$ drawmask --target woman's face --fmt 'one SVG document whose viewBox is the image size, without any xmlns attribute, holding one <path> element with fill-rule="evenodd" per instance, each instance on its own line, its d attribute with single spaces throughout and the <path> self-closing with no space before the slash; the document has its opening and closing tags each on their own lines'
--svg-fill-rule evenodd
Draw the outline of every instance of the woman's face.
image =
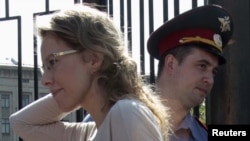
<svg viewBox="0 0 250 141">
<path fill-rule="evenodd" d="M 82 56 L 81 58 L 81 53 L 72 51 L 72 49 L 62 40 L 58 38 L 52 34 L 48 34 L 42 38 L 41 51 L 42 60 L 44 68 L 44 73 L 42 79 L 42 84 L 49 87 L 51 93 L 62 111 L 67 112 L 71 111 L 80 106 L 84 100 L 86 94 L 87 95 L 92 84 L 91 69 L 90 63 L 83 61 Z M 69 53 L 65 55 L 60 55 L 55 57 L 51 54 L 61 52 L 65 52 L 65 51 Z"/>
</svg>

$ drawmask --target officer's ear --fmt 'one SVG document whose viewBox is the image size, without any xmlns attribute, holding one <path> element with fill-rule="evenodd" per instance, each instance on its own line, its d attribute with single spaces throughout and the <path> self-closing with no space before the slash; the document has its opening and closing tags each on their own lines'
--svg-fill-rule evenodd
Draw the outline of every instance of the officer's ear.
<svg viewBox="0 0 250 141">
<path fill-rule="evenodd" d="M 176 58 L 171 54 L 169 54 L 165 56 L 164 65 L 165 72 L 166 71 L 170 73 L 172 73 L 175 68 L 178 64 L 178 62 Z"/>
</svg>

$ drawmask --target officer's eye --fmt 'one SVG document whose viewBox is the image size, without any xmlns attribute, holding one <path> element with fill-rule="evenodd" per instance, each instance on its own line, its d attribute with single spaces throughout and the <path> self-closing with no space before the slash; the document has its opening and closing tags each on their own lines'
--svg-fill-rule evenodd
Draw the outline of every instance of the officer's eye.
<svg viewBox="0 0 250 141">
<path fill-rule="evenodd" d="M 199 68 L 203 70 L 207 68 L 205 67 L 208 65 L 204 64 L 199 64 Z"/>
<path fill-rule="evenodd" d="M 213 69 L 213 74 L 214 76 L 218 73 L 218 69 Z"/>
</svg>

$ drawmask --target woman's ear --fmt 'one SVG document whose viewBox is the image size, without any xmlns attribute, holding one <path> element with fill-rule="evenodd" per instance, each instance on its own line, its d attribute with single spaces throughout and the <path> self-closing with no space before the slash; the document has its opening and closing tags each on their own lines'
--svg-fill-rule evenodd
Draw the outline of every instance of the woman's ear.
<svg viewBox="0 0 250 141">
<path fill-rule="evenodd" d="M 90 59 L 90 63 L 92 71 L 92 73 L 93 73 L 97 72 L 100 68 L 103 62 L 103 55 L 99 53 L 95 52 L 91 52 Z"/>
<path fill-rule="evenodd" d="M 85 61 L 88 65 L 92 73 L 93 73 L 97 72 L 100 68 L 103 62 L 103 58 L 104 58 L 102 54 L 100 53 L 95 52 L 91 51 L 85 51 L 84 57 L 83 55 Z"/>
</svg>

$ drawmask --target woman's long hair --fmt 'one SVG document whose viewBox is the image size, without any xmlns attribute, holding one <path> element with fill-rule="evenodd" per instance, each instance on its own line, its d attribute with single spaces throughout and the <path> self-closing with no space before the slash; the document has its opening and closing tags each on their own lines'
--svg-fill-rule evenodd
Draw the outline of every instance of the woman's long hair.
<svg viewBox="0 0 250 141">
<path fill-rule="evenodd" d="M 72 48 L 80 51 L 89 50 L 103 54 L 104 58 L 103 63 L 98 73 L 101 77 L 99 78 L 101 79 L 103 88 L 107 91 L 106 104 L 111 105 L 121 99 L 126 98 L 134 98 L 139 100 L 147 106 L 148 106 L 156 118 L 163 134 L 167 140 L 170 127 L 168 109 L 163 105 L 161 101 L 159 96 L 155 94 L 150 85 L 148 86 L 138 73 L 137 70 L 137 64 L 124 50 L 123 36 L 119 29 L 115 25 L 111 18 L 104 12 L 103 12 L 85 4 L 86 5 L 75 6 L 72 10 L 61 11 L 52 17 L 50 22 L 47 26 L 39 27 L 38 30 L 39 34 L 42 36 L 48 32 L 54 33 L 60 38 L 71 46 Z"/>
</svg>

